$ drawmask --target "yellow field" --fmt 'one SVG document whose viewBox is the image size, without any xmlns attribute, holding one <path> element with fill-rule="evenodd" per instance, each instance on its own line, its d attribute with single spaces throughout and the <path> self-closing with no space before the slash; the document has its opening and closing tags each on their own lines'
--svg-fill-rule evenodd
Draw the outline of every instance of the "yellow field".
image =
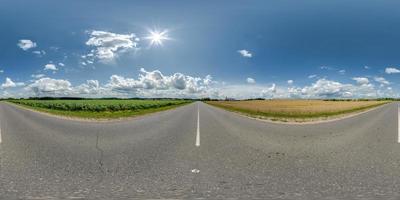
<svg viewBox="0 0 400 200">
<path fill-rule="evenodd" d="M 334 101 L 312 100 L 251 100 L 247 101 L 210 101 L 206 103 L 231 110 L 242 112 L 249 114 L 261 116 L 283 118 L 306 118 L 325 117 L 349 113 L 363 110 L 387 103 L 387 101 Z"/>
</svg>

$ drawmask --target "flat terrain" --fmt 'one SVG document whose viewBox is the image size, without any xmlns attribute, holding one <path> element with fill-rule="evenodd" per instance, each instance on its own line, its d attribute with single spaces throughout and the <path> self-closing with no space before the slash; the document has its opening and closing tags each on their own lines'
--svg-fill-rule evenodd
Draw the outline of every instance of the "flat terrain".
<svg viewBox="0 0 400 200">
<path fill-rule="evenodd" d="M 91 100 L 86 100 L 10 100 L 8 101 L 31 109 L 32 109 L 53 114 L 71 117 L 101 119 L 109 119 L 125 117 L 130 117 L 150 113 L 174 108 L 191 102 L 192 101 L 178 100 L 136 100 L 122 99 L 110 100 L 100 99 Z"/>
<path fill-rule="evenodd" d="M 388 103 L 387 101 L 335 101 L 313 100 L 245 100 L 243 101 L 207 101 L 208 104 L 220 107 L 228 110 L 240 112 L 254 117 L 272 119 L 270 120 L 289 121 L 309 121 L 327 118 L 361 111 Z"/>
<path fill-rule="evenodd" d="M 12 104 L 0 102 L 0 127 L 1 131 L 0 156 L 0 199 L 169 199 L 305 199 L 400 199 L 400 146 L 398 142 L 398 103 L 391 103 L 349 118 L 319 124 L 281 124 L 265 122 L 248 118 L 199 102 L 193 103 L 163 112 L 132 119 L 103 123 L 66 120 L 23 109 Z M 198 137 L 199 145 L 195 145 Z"/>
</svg>

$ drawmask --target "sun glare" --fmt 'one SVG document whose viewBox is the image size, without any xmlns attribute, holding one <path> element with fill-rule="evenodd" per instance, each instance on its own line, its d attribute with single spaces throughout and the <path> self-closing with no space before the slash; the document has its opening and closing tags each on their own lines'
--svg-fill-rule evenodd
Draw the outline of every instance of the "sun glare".
<svg viewBox="0 0 400 200">
<path fill-rule="evenodd" d="M 156 30 L 152 31 L 149 31 L 149 35 L 145 38 L 149 40 L 150 40 L 150 45 L 162 46 L 164 40 L 168 40 L 170 39 L 167 34 L 168 32 L 169 31 L 165 30 L 161 32 Z"/>
</svg>

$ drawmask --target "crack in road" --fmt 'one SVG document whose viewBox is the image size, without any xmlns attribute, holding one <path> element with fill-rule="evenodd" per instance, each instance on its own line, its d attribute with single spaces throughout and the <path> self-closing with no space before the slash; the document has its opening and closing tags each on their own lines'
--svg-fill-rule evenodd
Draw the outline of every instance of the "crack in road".
<svg viewBox="0 0 400 200">
<path fill-rule="evenodd" d="M 95 147 L 97 151 L 98 151 L 100 155 L 99 154 L 99 159 L 97 160 L 98 166 L 100 171 L 104 174 L 106 173 L 104 169 L 103 158 L 104 151 L 99 147 L 99 137 L 100 133 L 98 130 L 96 137 L 96 145 Z M 101 179 L 100 182 L 102 179 L 101 177 Z"/>
</svg>

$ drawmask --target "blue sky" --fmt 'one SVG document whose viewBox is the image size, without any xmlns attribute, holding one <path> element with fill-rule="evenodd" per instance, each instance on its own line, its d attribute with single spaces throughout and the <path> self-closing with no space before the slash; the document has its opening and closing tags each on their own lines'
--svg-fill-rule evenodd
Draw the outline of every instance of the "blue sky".
<svg viewBox="0 0 400 200">
<path fill-rule="evenodd" d="M 400 92 L 400 54 L 398 50 L 400 43 L 400 22 L 399 1 L 299 1 L 295 4 L 291 1 L 220 1 L 216 2 L 200 1 L 85 1 L 11 1 L 3 1 L 0 10 L 1 37 L 0 44 L 0 78 L 2 82 L 0 96 L 4 97 L 49 96 L 73 96 L 96 97 L 110 96 L 127 97 L 205 97 L 222 98 L 226 97 L 243 98 L 347 98 L 370 97 L 398 97 Z"/>
</svg>

